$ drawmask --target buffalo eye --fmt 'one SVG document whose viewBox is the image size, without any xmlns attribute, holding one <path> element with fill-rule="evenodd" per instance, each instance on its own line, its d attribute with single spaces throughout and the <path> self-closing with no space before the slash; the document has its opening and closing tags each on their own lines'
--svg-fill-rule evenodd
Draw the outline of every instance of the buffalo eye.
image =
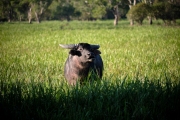
<svg viewBox="0 0 180 120">
<path fill-rule="evenodd" d="M 83 48 L 80 48 L 77 50 L 82 51 L 83 51 Z"/>
<path fill-rule="evenodd" d="M 69 54 L 74 55 L 81 56 L 81 52 L 79 51 L 74 50 L 70 50 Z"/>
</svg>

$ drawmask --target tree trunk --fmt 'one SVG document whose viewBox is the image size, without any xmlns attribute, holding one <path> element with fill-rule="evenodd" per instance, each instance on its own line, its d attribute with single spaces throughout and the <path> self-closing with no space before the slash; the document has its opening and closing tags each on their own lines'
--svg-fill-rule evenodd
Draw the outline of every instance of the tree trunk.
<svg viewBox="0 0 180 120">
<path fill-rule="evenodd" d="M 134 20 L 132 18 L 130 21 L 130 25 L 133 26 L 134 24 Z"/>
<path fill-rule="evenodd" d="M 149 20 L 149 24 L 152 25 L 153 24 L 152 19 L 152 15 L 148 16 Z M 150 0 L 150 6 L 152 7 L 153 2 L 154 1 Z"/>
<path fill-rule="evenodd" d="M 40 19 L 44 11 L 44 8 L 47 4 L 47 2 L 43 3 L 44 2 L 40 1 L 38 7 L 40 8 L 40 12 L 39 10 L 34 10 L 35 16 L 38 24 L 39 23 L 41 22 L 41 19 Z M 35 5 L 36 4 L 32 5 L 35 6 Z M 35 8 L 35 7 L 34 6 L 34 8 Z"/>
<path fill-rule="evenodd" d="M 114 26 L 118 25 L 118 15 L 114 15 L 115 17 L 114 22 Z"/>
<path fill-rule="evenodd" d="M 19 19 L 20 23 L 22 20 L 22 16 L 20 14 Z"/>
<path fill-rule="evenodd" d="M 32 21 L 31 23 L 32 18 L 32 9 L 30 8 L 28 12 L 28 20 L 31 25 Z"/>
<path fill-rule="evenodd" d="M 11 20 L 12 19 L 8 18 L 8 22 L 11 22 Z"/>
<path fill-rule="evenodd" d="M 40 19 L 38 14 L 35 10 L 35 14 L 37 22 L 38 23 L 40 23 Z"/>
<path fill-rule="evenodd" d="M 153 21 L 152 23 L 152 18 L 153 17 L 149 16 L 149 24 L 152 25 Z"/>
<path fill-rule="evenodd" d="M 8 22 L 11 22 L 11 10 L 9 10 L 8 15 Z"/>
<path fill-rule="evenodd" d="M 113 13 L 115 18 L 114 19 L 114 26 L 118 25 L 119 17 L 119 12 L 118 5 L 116 5 L 115 7 L 114 5 Z"/>
<path fill-rule="evenodd" d="M 136 5 L 136 0 L 133 0 L 133 3 L 131 0 L 127 0 L 129 1 L 129 7 L 131 10 L 132 6 Z M 134 20 L 132 19 L 131 18 L 130 23 L 131 26 L 134 25 Z"/>
</svg>

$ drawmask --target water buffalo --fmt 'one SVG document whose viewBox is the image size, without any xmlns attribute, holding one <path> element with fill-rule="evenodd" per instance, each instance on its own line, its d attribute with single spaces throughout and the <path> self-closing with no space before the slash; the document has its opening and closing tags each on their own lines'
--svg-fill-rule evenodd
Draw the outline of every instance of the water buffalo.
<svg viewBox="0 0 180 120">
<path fill-rule="evenodd" d="M 70 85 L 76 85 L 78 80 L 82 83 L 86 80 L 89 80 L 98 79 L 102 78 L 103 70 L 103 62 L 101 56 L 100 57 L 101 52 L 98 50 L 100 46 L 98 45 L 93 45 L 86 43 L 81 43 L 77 44 L 72 44 L 64 45 L 60 44 L 61 47 L 66 49 L 70 49 L 68 57 L 65 63 L 64 72 L 65 77 L 67 81 Z"/>
</svg>

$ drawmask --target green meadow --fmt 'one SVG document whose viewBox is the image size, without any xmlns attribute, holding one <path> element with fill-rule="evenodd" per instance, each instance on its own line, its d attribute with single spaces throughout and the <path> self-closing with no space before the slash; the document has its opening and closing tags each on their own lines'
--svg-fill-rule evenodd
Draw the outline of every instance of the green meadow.
<svg viewBox="0 0 180 120">
<path fill-rule="evenodd" d="M 25 22 L 0 23 L 0 115 L 5 118 L 12 119 L 35 120 L 39 119 L 44 120 L 56 120 L 60 119 L 71 120 L 83 120 L 106 119 L 110 120 L 129 119 L 161 119 L 165 120 L 180 117 L 179 110 L 180 112 L 180 21 L 177 21 L 177 25 L 166 26 L 160 21 L 155 21 L 153 25 L 148 25 L 146 20 L 142 26 L 138 25 L 130 26 L 128 20 L 120 20 L 118 26 L 113 26 L 113 21 L 73 21 L 69 22 L 61 21 L 45 21 L 39 24 L 37 23 L 29 24 Z M 81 42 L 86 42 L 92 44 L 99 44 L 102 58 L 104 63 L 104 70 L 102 80 L 96 80 L 92 83 L 87 82 L 84 86 L 78 85 L 74 87 L 68 85 L 63 75 L 64 69 L 64 64 L 69 51 L 60 47 L 59 44 L 76 44 Z"/>
</svg>

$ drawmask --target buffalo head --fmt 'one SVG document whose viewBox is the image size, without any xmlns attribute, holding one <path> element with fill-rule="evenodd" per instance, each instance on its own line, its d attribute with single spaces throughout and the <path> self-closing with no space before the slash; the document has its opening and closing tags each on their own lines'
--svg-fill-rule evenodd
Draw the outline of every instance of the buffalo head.
<svg viewBox="0 0 180 120">
<path fill-rule="evenodd" d="M 91 45 L 87 43 L 81 43 L 77 44 L 68 44 L 64 45 L 60 44 L 61 47 L 66 49 L 70 49 L 70 50 L 69 54 L 75 57 L 79 58 L 79 62 L 81 61 L 82 63 L 91 62 L 94 60 L 96 55 L 100 54 L 102 53 L 98 50 L 96 49 L 99 49 L 100 46 L 98 45 Z"/>
</svg>

